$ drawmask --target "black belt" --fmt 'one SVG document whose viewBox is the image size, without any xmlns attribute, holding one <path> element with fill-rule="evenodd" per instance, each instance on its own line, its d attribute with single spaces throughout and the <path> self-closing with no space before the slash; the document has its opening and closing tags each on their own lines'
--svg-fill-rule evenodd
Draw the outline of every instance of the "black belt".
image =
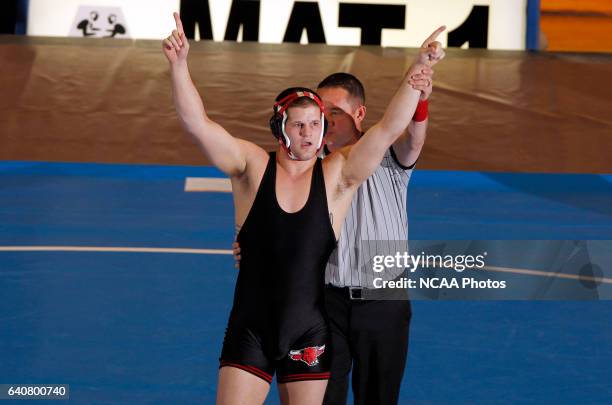
<svg viewBox="0 0 612 405">
<path fill-rule="evenodd" d="M 407 299 L 407 295 L 405 295 L 406 289 L 398 288 L 375 288 L 353 287 L 337 287 L 327 283 L 326 287 L 342 295 L 346 298 L 352 300 L 382 300 Z M 392 281 L 397 281 L 406 275 L 402 273 Z"/>
</svg>

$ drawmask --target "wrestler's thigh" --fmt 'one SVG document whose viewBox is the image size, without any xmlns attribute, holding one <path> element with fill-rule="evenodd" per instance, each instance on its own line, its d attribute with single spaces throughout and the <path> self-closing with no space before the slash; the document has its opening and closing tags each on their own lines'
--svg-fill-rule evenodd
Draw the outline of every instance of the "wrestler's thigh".
<svg viewBox="0 0 612 405">
<path fill-rule="evenodd" d="M 279 394 L 282 404 L 301 405 L 322 405 L 323 400 L 327 384 L 327 380 L 316 380 L 312 381 L 302 381 L 278 384 Z"/>
<path fill-rule="evenodd" d="M 252 374 L 238 368 L 229 366 L 226 366 L 219 369 L 219 378 L 217 390 L 217 405 L 235 405 L 233 404 L 258 405 L 263 404 L 269 390 L 269 384 L 262 379 Z"/>
</svg>

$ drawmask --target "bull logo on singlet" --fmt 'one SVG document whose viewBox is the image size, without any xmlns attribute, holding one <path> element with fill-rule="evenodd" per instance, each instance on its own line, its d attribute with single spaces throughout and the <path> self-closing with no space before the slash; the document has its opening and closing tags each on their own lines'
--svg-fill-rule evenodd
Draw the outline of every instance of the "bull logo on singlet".
<svg viewBox="0 0 612 405">
<path fill-rule="evenodd" d="M 318 358 L 324 353 L 325 349 L 325 345 L 321 346 L 308 347 L 298 350 L 292 350 L 289 352 L 289 356 L 292 360 L 297 361 L 302 361 L 309 366 L 316 366 L 319 362 Z"/>
</svg>

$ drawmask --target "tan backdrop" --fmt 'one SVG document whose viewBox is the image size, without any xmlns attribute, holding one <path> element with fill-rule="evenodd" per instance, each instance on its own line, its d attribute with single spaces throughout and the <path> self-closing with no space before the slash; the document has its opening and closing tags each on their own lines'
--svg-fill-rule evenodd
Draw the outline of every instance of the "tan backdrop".
<svg viewBox="0 0 612 405">
<path fill-rule="evenodd" d="M 0 160 L 24 160 L 201 165 L 206 163 L 195 146 L 181 131 L 172 104 L 167 64 L 156 41 L 31 38 L 6 36 L 0 38 L 0 60 L 2 65 L 0 111 Z M 419 164 L 419 168 L 454 170 L 542 172 L 612 173 L 612 98 L 612 56 L 582 56 L 454 49 L 448 52 L 447 59 L 436 67 L 435 88 L 431 103 L 431 121 L 428 140 Z M 362 80 L 366 88 L 369 125 L 378 119 L 414 54 L 414 50 L 371 47 L 347 47 L 198 42 L 193 44 L 190 59 L 192 75 L 203 97 L 210 116 L 236 136 L 252 140 L 269 149 L 275 147 L 267 125 L 275 95 L 286 87 L 295 85 L 314 86 L 327 74 L 337 71 L 351 72 Z"/>
</svg>

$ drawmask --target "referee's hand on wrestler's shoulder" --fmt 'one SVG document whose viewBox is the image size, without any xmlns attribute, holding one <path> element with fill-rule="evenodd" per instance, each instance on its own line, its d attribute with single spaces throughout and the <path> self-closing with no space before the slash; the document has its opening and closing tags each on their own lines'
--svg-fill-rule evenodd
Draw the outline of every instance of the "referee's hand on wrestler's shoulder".
<svg viewBox="0 0 612 405">
<path fill-rule="evenodd" d="M 179 14 L 175 12 L 173 15 L 175 20 L 176 28 L 171 33 L 171 34 L 162 41 L 162 47 L 164 54 L 170 63 L 172 64 L 186 61 L 189 50 L 189 42 L 184 32 L 183 26 Z"/>
<path fill-rule="evenodd" d="M 233 254 L 235 261 L 235 267 L 238 268 L 240 267 L 241 254 L 240 244 L 239 246 L 238 242 L 234 242 L 232 246 L 233 250 Z"/>
</svg>

